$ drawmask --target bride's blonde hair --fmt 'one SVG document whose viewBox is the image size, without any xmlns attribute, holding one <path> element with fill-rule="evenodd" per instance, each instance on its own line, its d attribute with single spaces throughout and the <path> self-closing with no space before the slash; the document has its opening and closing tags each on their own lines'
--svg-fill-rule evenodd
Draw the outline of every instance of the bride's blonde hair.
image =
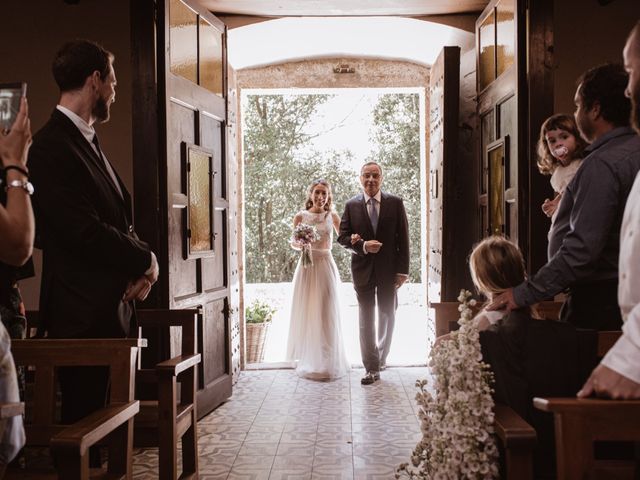
<svg viewBox="0 0 640 480">
<path fill-rule="evenodd" d="M 319 179 L 313 181 L 309 186 L 307 194 L 307 198 L 305 202 L 305 210 L 309 210 L 313 205 L 312 195 L 314 190 L 317 185 L 324 185 L 327 189 L 327 201 L 324 206 L 324 210 L 329 213 L 332 209 L 332 191 L 329 182 L 323 179 Z"/>
</svg>

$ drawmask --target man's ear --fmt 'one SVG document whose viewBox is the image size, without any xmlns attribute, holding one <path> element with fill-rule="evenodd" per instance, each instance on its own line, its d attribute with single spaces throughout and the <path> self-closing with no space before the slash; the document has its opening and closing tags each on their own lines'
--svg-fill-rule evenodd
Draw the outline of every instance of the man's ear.
<svg viewBox="0 0 640 480">
<path fill-rule="evenodd" d="M 96 69 L 88 78 L 87 76 L 87 81 L 93 89 L 97 89 L 100 85 L 102 80 L 100 72 Z"/>
<path fill-rule="evenodd" d="M 596 120 L 601 117 L 601 106 L 599 102 L 595 100 L 589 112 L 590 117 L 591 116 L 592 120 Z"/>
</svg>

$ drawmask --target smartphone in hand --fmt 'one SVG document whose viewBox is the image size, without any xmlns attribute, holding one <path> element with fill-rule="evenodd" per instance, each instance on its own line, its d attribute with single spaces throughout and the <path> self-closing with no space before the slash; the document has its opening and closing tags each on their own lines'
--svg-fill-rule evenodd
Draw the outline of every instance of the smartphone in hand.
<svg viewBox="0 0 640 480">
<path fill-rule="evenodd" d="M 8 133 L 16 119 L 20 108 L 21 97 L 26 96 L 27 84 L 26 82 L 14 82 L 12 83 L 0 83 L 0 132 L 4 133 Z"/>
</svg>

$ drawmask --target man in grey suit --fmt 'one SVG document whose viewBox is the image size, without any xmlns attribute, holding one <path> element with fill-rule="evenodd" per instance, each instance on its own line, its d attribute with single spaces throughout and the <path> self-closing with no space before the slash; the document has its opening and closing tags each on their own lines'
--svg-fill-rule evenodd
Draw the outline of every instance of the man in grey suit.
<svg viewBox="0 0 640 480">
<path fill-rule="evenodd" d="M 359 306 L 359 320 L 361 355 L 367 373 L 360 382 L 365 385 L 371 384 L 380 379 L 380 370 L 384 370 L 392 339 L 397 303 L 397 289 L 402 286 L 408 277 L 409 263 L 409 241 L 407 217 L 402 199 L 380 190 L 383 178 L 382 167 L 374 162 L 368 162 L 361 169 L 360 181 L 364 191 L 347 202 L 341 221 L 338 242 L 352 253 L 351 271 Z M 375 313 L 376 299 L 378 307 L 378 327 L 376 336 Z"/>
</svg>

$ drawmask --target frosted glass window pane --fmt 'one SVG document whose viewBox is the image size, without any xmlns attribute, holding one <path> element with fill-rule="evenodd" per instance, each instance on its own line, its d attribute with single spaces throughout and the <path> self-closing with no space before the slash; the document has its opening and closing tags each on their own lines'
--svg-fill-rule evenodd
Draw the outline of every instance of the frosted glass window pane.
<svg viewBox="0 0 640 480">
<path fill-rule="evenodd" d="M 169 34 L 170 38 L 170 69 L 171 73 L 181 76 L 195 83 L 197 82 L 197 51 L 198 46 L 197 41 L 197 14 L 189 8 L 180 0 L 171 0 L 169 11 L 170 30 Z"/>
<path fill-rule="evenodd" d="M 484 19 L 479 30 L 479 46 L 480 50 L 479 55 L 479 90 L 481 91 L 487 86 L 496 78 L 495 69 L 495 16 L 493 11 Z"/>
<path fill-rule="evenodd" d="M 504 218 L 504 171 L 503 164 L 504 146 L 502 145 L 489 152 L 489 171 L 490 181 L 489 204 L 489 211 L 491 234 L 498 235 L 503 234 L 503 227 L 505 223 Z"/>
<path fill-rule="evenodd" d="M 515 53 L 514 5 L 512 0 L 502 0 L 497 6 L 497 19 L 496 23 L 497 35 L 497 76 L 499 76 L 505 71 L 514 63 Z"/>
<path fill-rule="evenodd" d="M 212 92 L 223 97 L 223 56 L 222 33 L 207 22 L 201 18 L 200 21 L 200 55 L 199 59 L 200 75 L 200 85 Z"/>
<path fill-rule="evenodd" d="M 190 253 L 202 252 L 212 250 L 211 199 L 211 175 L 210 171 L 211 159 L 210 155 L 190 148 L 189 153 L 190 172 L 189 173 L 189 226 L 191 233 L 189 249 Z"/>
</svg>

